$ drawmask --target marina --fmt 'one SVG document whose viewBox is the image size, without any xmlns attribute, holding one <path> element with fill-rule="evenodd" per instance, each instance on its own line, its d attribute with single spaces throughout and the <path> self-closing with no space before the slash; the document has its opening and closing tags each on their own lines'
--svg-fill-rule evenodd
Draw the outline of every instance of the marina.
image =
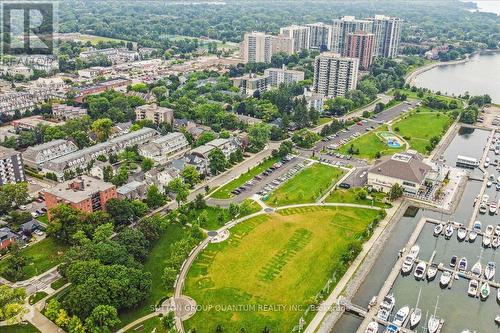
<svg viewBox="0 0 500 333">
<path fill-rule="evenodd" d="M 440 157 L 443 163 L 456 167 L 459 146 L 465 147 L 463 141 L 468 141 L 467 147 L 484 147 L 484 149 L 461 149 L 460 153 L 477 161 L 478 166 L 469 170 L 469 176 L 455 210 L 451 212 L 410 207 L 406 213 L 399 221 L 387 246 L 380 255 L 386 259 L 377 259 L 372 269 L 373 279 L 362 284 L 351 300 L 343 300 L 346 311 L 334 327 L 334 331 L 357 332 L 391 332 L 398 309 L 409 308 L 408 318 L 395 328 L 394 332 L 435 332 L 448 333 L 465 331 L 488 332 L 498 331 L 499 327 L 495 321 L 500 312 L 500 281 L 499 276 L 495 276 L 494 268 L 500 264 L 496 254 L 500 240 L 495 231 L 500 231 L 497 207 L 499 198 L 496 186 L 500 172 L 495 162 L 495 149 L 490 150 L 499 135 L 491 131 L 462 128 Z M 396 301 L 386 321 L 377 317 L 384 298 L 391 294 Z M 419 308 L 421 318 L 417 325 L 410 325 L 409 318 Z M 413 259 L 407 259 L 415 244 L 419 247 L 418 255 Z M 378 323 L 378 330 L 368 331 L 372 322 Z M 480 212 L 483 200 L 487 208 L 486 212 Z M 483 166 L 489 158 L 493 165 Z M 418 264 L 422 271 L 415 274 Z M 386 272 L 382 279 L 377 276 Z M 490 180 L 493 186 L 486 186 Z M 404 265 L 406 272 L 402 272 Z"/>
</svg>

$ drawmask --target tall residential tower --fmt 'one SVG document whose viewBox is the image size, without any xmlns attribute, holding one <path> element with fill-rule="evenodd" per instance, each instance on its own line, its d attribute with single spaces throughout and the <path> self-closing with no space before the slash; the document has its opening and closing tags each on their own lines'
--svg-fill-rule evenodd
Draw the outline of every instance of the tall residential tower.
<svg viewBox="0 0 500 333">
<path fill-rule="evenodd" d="M 382 15 L 375 15 L 375 18 L 368 18 L 373 24 L 372 32 L 375 34 L 375 56 L 391 58 L 397 56 L 401 35 L 403 20 L 396 17 L 390 17 Z"/>
<path fill-rule="evenodd" d="M 313 91 L 328 97 L 344 96 L 347 92 L 356 88 L 359 63 L 359 59 L 355 58 L 341 57 L 339 54 L 331 52 L 325 52 L 315 58 L 314 67 Z"/>
</svg>

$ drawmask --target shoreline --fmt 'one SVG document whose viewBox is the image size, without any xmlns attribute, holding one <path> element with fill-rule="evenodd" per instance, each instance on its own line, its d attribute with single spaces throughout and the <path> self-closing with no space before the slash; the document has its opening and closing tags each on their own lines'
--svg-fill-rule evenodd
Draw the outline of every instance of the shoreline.
<svg viewBox="0 0 500 333">
<path fill-rule="evenodd" d="M 434 68 L 444 66 L 461 64 L 466 63 L 471 60 L 472 57 L 486 53 L 493 53 L 500 52 L 500 50 L 496 49 L 483 49 L 485 50 L 476 51 L 466 56 L 466 58 L 457 60 L 444 62 L 438 61 L 416 69 L 416 70 L 406 75 L 405 79 L 405 83 L 412 85 L 417 77 L 422 74 Z"/>
</svg>

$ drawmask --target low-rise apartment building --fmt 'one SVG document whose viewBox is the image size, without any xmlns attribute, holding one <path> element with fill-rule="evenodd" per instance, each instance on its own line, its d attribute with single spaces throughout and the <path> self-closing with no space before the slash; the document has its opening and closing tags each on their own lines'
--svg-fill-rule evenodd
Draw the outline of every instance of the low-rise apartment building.
<svg viewBox="0 0 500 333">
<path fill-rule="evenodd" d="M 50 161 L 57 158 L 77 151 L 78 147 L 71 141 L 67 140 L 59 139 L 45 143 L 27 148 L 25 152 L 22 153 L 24 164 L 31 168 L 41 170 L 46 162 Z"/>
<path fill-rule="evenodd" d="M 168 162 L 169 158 L 182 152 L 187 150 L 189 143 L 183 134 L 179 132 L 175 132 L 173 133 L 169 133 L 166 135 L 153 140 L 149 143 L 139 148 L 139 153 L 143 156 L 151 159 L 159 163 L 163 163 Z"/>
<path fill-rule="evenodd" d="M 76 119 L 81 118 L 87 115 L 87 109 L 79 107 L 67 105 L 65 104 L 56 104 L 52 106 L 52 112 L 53 116 L 59 119 L 65 120 L 72 119 Z"/>
<path fill-rule="evenodd" d="M 173 110 L 165 107 L 160 107 L 156 104 L 147 104 L 140 106 L 135 109 L 136 119 L 137 121 L 142 120 L 146 120 L 144 119 L 150 120 L 156 124 L 164 123 L 173 124 L 174 118 L 174 114 Z"/>
<path fill-rule="evenodd" d="M 271 68 L 265 69 L 264 74 L 268 79 L 268 84 L 274 87 L 280 86 L 282 84 L 288 84 L 295 83 L 304 80 L 305 75 L 303 71 L 293 70 L 287 69 L 283 64 L 283 68 Z"/>
<path fill-rule="evenodd" d="M 269 88 L 269 78 L 266 76 L 262 76 L 250 73 L 240 77 L 232 78 L 233 86 L 240 88 L 240 92 L 248 96 L 252 96 L 257 90 L 260 94 L 264 92 Z"/>
</svg>

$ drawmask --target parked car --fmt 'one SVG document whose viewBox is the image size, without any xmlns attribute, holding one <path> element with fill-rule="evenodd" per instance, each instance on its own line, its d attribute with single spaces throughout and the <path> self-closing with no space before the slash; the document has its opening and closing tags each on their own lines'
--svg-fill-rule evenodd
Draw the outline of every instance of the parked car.
<svg viewBox="0 0 500 333">
<path fill-rule="evenodd" d="M 339 184 L 339 187 L 344 189 L 348 189 L 352 186 L 350 184 L 346 183 L 343 183 Z"/>
</svg>

